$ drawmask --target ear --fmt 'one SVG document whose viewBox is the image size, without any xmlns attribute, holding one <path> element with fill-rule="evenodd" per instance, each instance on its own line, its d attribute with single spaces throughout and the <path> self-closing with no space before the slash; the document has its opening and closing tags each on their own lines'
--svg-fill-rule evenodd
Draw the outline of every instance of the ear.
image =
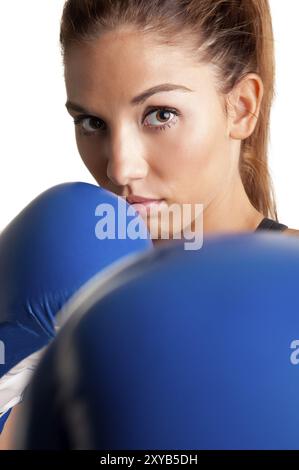
<svg viewBox="0 0 299 470">
<path fill-rule="evenodd" d="M 264 92 L 264 87 L 261 78 L 256 73 L 249 73 L 241 81 L 236 84 L 234 88 L 229 94 L 227 98 L 229 121 L 229 126 L 228 128 L 230 137 L 237 140 L 244 140 L 252 134 L 256 125 L 260 111 L 261 104 Z"/>
</svg>

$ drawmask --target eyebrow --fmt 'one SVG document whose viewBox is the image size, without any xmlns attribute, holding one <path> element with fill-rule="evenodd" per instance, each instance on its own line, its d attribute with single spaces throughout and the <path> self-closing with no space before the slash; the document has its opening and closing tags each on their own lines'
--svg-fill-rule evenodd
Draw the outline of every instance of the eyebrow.
<svg viewBox="0 0 299 470">
<path fill-rule="evenodd" d="M 135 106 L 143 103 L 150 97 L 155 94 L 162 92 L 167 92 L 171 91 L 178 90 L 185 92 L 192 92 L 194 91 L 185 86 L 181 85 L 173 84 L 169 83 L 165 83 L 150 88 L 144 91 L 140 94 L 134 97 L 130 102 L 131 105 Z M 65 105 L 68 110 L 72 109 L 71 110 L 84 113 L 90 113 L 85 108 L 78 104 L 70 101 L 67 101 Z"/>
</svg>

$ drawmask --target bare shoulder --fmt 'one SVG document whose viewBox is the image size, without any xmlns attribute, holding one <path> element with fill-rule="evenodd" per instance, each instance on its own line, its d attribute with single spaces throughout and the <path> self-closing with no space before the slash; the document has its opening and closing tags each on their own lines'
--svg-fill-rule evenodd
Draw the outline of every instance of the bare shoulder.
<svg viewBox="0 0 299 470">
<path fill-rule="evenodd" d="M 289 228 L 283 231 L 284 234 L 287 234 L 299 237 L 299 230 L 293 229 L 289 229 Z"/>
<path fill-rule="evenodd" d="M 17 426 L 16 422 L 19 418 L 18 417 L 22 411 L 23 406 L 21 402 L 20 403 L 14 406 L 6 422 L 3 430 L 1 434 L 0 435 L 0 451 L 3 450 L 13 450 L 14 448 L 14 435 L 17 428 Z"/>
</svg>

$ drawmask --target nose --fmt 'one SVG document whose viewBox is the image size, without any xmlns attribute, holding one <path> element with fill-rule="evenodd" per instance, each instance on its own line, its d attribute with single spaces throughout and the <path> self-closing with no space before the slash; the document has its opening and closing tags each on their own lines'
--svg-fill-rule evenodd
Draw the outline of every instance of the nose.
<svg viewBox="0 0 299 470">
<path fill-rule="evenodd" d="M 125 186 L 130 184 L 133 180 L 145 178 L 148 172 L 148 163 L 144 157 L 144 149 L 134 131 L 129 132 L 128 128 L 123 129 L 112 137 L 111 148 L 109 153 L 107 169 L 107 176 L 116 186 Z"/>
</svg>

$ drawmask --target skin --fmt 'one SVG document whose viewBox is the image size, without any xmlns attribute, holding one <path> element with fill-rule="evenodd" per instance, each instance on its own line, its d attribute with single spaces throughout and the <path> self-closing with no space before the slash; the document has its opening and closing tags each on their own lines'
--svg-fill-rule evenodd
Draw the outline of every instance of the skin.
<svg viewBox="0 0 299 470">
<path fill-rule="evenodd" d="M 251 135 L 255 128 L 263 94 L 263 83 L 257 74 L 250 73 L 225 97 L 217 92 L 213 67 L 208 64 L 200 64 L 189 58 L 184 47 L 157 46 L 148 36 L 124 27 L 116 32 L 106 33 L 90 44 L 77 46 L 68 50 L 65 63 L 65 78 L 68 102 L 79 104 L 86 112 L 87 117 L 76 128 L 76 142 L 82 160 L 99 185 L 120 196 L 137 195 L 164 200 L 164 204 L 203 204 L 203 235 L 224 232 L 254 231 L 264 216 L 253 207 L 247 196 L 238 171 L 241 141 Z M 130 102 L 132 98 L 145 90 L 163 83 L 169 83 L 182 85 L 193 91 L 164 91 L 151 96 L 144 102 L 134 106 Z M 179 112 L 179 116 L 159 110 L 150 110 L 156 107 L 172 108 Z M 68 111 L 74 119 L 83 114 L 67 104 Z M 229 105 L 229 116 L 224 114 L 224 99 Z M 166 123 L 171 125 L 164 130 L 157 128 Z M 148 225 L 149 218 L 142 214 Z M 87 131 L 91 132 L 90 136 L 83 135 Z"/>
<path fill-rule="evenodd" d="M 241 142 L 253 133 L 258 119 L 264 89 L 262 80 L 257 74 L 249 73 L 226 97 L 218 93 L 213 67 L 209 64 L 200 64 L 194 61 L 183 46 L 172 47 L 155 43 L 152 39 L 129 27 L 123 27 L 115 31 L 103 34 L 100 38 L 87 45 L 82 45 L 69 49 L 65 61 L 65 79 L 67 95 L 67 110 L 73 118 L 78 118 L 83 112 L 73 109 L 68 102 L 78 104 L 84 109 L 85 119 L 75 127 L 77 147 L 82 160 L 99 185 L 120 196 L 138 195 L 144 197 L 164 200 L 161 210 L 175 204 L 203 204 L 203 235 L 230 232 L 254 231 L 264 216 L 253 207 L 246 193 L 238 170 Z M 156 93 L 137 105 L 130 104 L 132 98 L 150 88 L 165 83 L 180 84 L 192 91 L 173 90 Z M 159 227 L 159 236 L 153 243 L 161 243 L 161 233 L 166 233 L 168 229 L 159 218 L 140 212 L 148 227 Z M 173 238 L 174 233 L 181 233 L 185 227 L 180 221 L 168 233 L 168 238 Z M 152 109 L 161 107 L 173 109 L 179 112 L 178 116 L 171 112 Z M 299 231 L 290 229 L 284 232 L 298 236 Z M 194 230 L 194 221 L 190 220 L 189 226 Z M 228 116 L 224 111 L 225 102 L 228 108 Z M 160 128 L 166 123 L 165 130 Z"/>
<path fill-rule="evenodd" d="M 14 407 L 9 416 L 9 417 L 6 422 L 2 432 L 0 435 L 0 450 L 10 450 L 14 448 L 13 442 L 13 438 L 15 433 L 15 431 L 17 428 L 17 418 L 20 414 L 22 409 L 21 406 L 23 405 L 19 404 Z"/>
</svg>

